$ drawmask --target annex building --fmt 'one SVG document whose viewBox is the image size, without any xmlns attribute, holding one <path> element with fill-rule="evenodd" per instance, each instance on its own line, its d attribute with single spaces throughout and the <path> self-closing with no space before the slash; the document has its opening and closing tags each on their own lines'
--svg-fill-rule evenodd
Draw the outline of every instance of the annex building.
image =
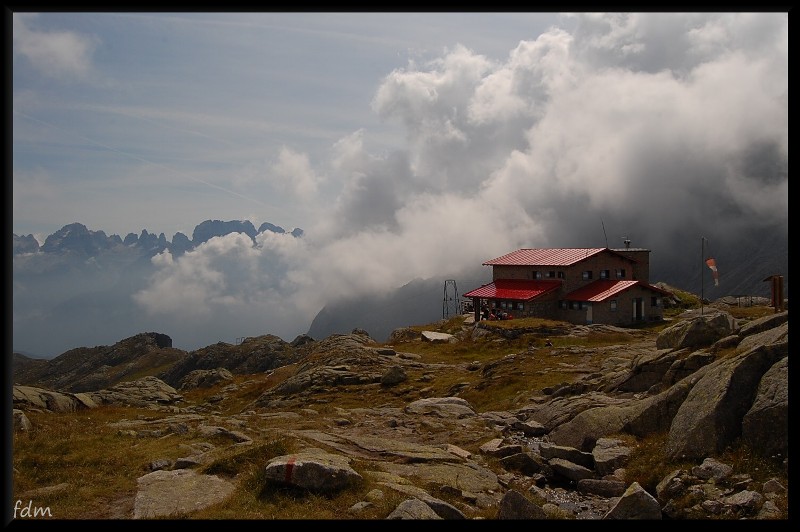
<svg viewBox="0 0 800 532">
<path fill-rule="evenodd" d="M 671 296 L 671 293 L 649 284 L 649 250 L 627 247 L 623 249 L 595 248 L 522 248 L 482 264 L 492 267 L 492 282 L 465 293 L 462 297 L 472 299 L 476 322 L 488 314 L 511 317 L 537 317 L 583 324 L 599 323 L 624 326 L 639 322 L 663 319 L 663 298 Z"/>
</svg>

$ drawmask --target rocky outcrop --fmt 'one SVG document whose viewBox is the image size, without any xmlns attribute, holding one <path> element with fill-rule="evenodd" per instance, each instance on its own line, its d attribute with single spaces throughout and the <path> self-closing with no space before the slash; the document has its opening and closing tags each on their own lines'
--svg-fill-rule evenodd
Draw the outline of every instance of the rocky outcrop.
<svg viewBox="0 0 800 532">
<path fill-rule="evenodd" d="M 14 386 L 12 392 L 14 408 L 22 411 L 29 410 L 41 410 L 55 412 L 73 412 L 78 410 L 96 407 L 95 403 L 86 400 L 81 396 L 74 394 L 58 392 L 35 387 L 25 386 Z"/>
<path fill-rule="evenodd" d="M 159 373 L 158 377 L 173 386 L 181 386 L 182 381 L 191 373 L 198 370 L 215 370 L 219 368 L 224 368 L 232 374 L 254 374 L 264 372 L 296 362 L 302 356 L 301 351 L 275 335 L 265 335 L 245 338 L 241 343 L 234 345 L 222 342 L 193 351 L 166 371 Z"/>
<path fill-rule="evenodd" d="M 309 344 L 307 353 L 298 364 L 297 372 L 273 389 L 268 391 L 256 400 L 255 406 L 266 406 L 277 397 L 301 393 L 310 394 L 340 386 L 349 386 L 380 383 L 386 378 L 387 384 L 399 378 L 401 383 L 404 367 L 413 365 L 413 361 L 409 361 L 397 355 L 394 351 L 375 347 L 376 342 L 365 331 L 356 329 L 349 334 L 337 334 L 320 341 Z"/>
<path fill-rule="evenodd" d="M 671 425 L 666 446 L 667 456 L 674 459 L 699 458 L 720 452 L 742 433 L 742 424 L 744 416 L 753 405 L 759 383 L 769 368 L 782 358 L 788 356 L 788 340 L 782 343 L 757 347 L 747 352 L 711 364 L 692 388 L 676 413 Z"/>
<path fill-rule="evenodd" d="M 183 391 L 198 388 L 208 388 L 214 386 L 223 381 L 229 381 L 233 379 L 231 372 L 224 368 L 219 367 L 211 370 L 194 370 L 181 379 L 178 388 Z"/>
<path fill-rule="evenodd" d="M 748 351 L 760 345 L 766 345 L 781 342 L 788 339 L 788 322 L 783 322 L 774 328 L 765 330 L 743 337 L 736 347 L 736 352 L 740 353 Z"/>
<path fill-rule="evenodd" d="M 45 410 L 53 412 L 71 412 L 98 407 L 104 405 L 131 406 L 145 407 L 170 405 L 182 401 L 182 396 L 173 388 L 156 377 L 149 376 L 144 378 L 118 384 L 108 389 L 84 393 L 62 393 L 39 388 L 24 386 L 13 386 L 13 399 L 15 407 L 24 410 Z"/>
<path fill-rule="evenodd" d="M 788 456 L 789 423 L 788 372 L 788 357 L 784 357 L 773 365 L 762 377 L 757 390 L 755 399 L 750 409 L 744 416 L 742 422 L 742 439 L 761 455 L 766 457 L 777 455 L 784 457 Z"/>
<path fill-rule="evenodd" d="M 772 329 L 774 329 L 788 322 L 788 310 L 775 314 L 762 317 L 743 324 L 738 331 L 739 338 L 743 339 L 754 334 L 760 333 Z"/>
<path fill-rule="evenodd" d="M 708 347 L 718 340 L 730 335 L 736 328 L 735 320 L 728 312 L 709 310 L 706 314 L 677 322 L 663 331 L 656 340 L 656 348 L 661 349 L 675 349 Z"/>
<path fill-rule="evenodd" d="M 129 380 L 131 376 L 152 371 L 156 368 L 173 364 L 185 357 L 186 352 L 172 347 L 172 340 L 168 335 L 155 332 L 145 332 L 122 340 L 111 346 L 100 346 L 89 348 L 78 348 L 68 351 L 53 359 L 33 364 L 22 364 L 13 366 L 15 383 L 66 392 L 90 392 L 110 387 L 125 380 Z"/>
<path fill-rule="evenodd" d="M 105 390 L 85 394 L 97 405 L 139 406 L 142 407 L 175 404 L 184 398 L 173 388 L 156 377 L 149 376 L 133 381 L 121 383 Z"/>
</svg>

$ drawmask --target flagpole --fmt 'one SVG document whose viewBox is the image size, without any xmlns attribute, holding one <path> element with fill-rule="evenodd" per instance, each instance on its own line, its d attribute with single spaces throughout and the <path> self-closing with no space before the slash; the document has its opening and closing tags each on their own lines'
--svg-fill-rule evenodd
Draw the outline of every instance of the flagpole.
<svg viewBox="0 0 800 532">
<path fill-rule="evenodd" d="M 701 235 L 701 317 L 703 314 L 703 309 L 704 301 L 703 303 L 704 295 L 704 271 L 703 267 L 704 263 L 704 244 L 705 238 Z"/>
</svg>

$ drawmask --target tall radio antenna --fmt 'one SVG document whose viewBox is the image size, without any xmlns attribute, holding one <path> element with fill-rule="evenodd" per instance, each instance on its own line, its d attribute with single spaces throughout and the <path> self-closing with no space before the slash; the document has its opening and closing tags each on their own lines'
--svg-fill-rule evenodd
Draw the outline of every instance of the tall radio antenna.
<svg viewBox="0 0 800 532">
<path fill-rule="evenodd" d="M 455 279 L 450 279 L 445 281 L 443 299 L 443 309 L 442 318 L 447 319 L 461 314 L 461 304 Z"/>
<path fill-rule="evenodd" d="M 601 223 L 604 235 L 605 241 L 605 247 L 608 248 L 608 241 L 607 236 L 604 225 L 603 221 L 601 218 Z"/>
</svg>

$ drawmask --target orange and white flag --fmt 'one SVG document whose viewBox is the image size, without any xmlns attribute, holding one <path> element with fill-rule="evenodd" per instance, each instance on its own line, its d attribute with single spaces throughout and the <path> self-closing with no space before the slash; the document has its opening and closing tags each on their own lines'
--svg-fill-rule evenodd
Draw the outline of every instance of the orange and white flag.
<svg viewBox="0 0 800 532">
<path fill-rule="evenodd" d="M 705 261 L 708 267 L 712 270 L 712 274 L 714 281 L 715 286 L 719 286 L 718 273 L 718 271 L 715 259 L 711 258 L 710 258 Z"/>
</svg>

